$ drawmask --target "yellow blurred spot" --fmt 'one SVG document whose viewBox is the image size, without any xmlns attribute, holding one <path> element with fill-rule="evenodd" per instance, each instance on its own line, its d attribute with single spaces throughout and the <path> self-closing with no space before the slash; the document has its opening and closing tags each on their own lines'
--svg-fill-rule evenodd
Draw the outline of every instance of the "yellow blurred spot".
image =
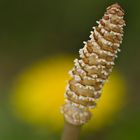
<svg viewBox="0 0 140 140">
<path fill-rule="evenodd" d="M 23 71 L 16 80 L 12 90 L 11 98 L 10 99 L 12 103 L 14 112 L 16 116 L 17 116 L 26 122 L 37 125 L 49 125 L 51 129 L 56 130 L 60 130 L 63 124 L 63 117 L 60 112 L 60 108 L 64 102 L 64 96 L 65 88 L 67 83 L 66 82 L 69 78 L 68 72 L 73 66 L 73 57 L 67 56 L 63 56 L 59 57 L 53 57 L 48 60 L 43 60 L 37 63 Z M 116 114 L 121 108 L 123 104 L 124 100 L 124 93 L 125 87 L 123 79 L 120 74 L 115 72 L 112 75 L 108 83 L 105 85 L 103 93 L 101 98 L 96 109 L 93 110 L 93 117 L 91 121 L 86 126 L 91 129 L 98 129 L 107 124 L 114 114 Z"/>
</svg>

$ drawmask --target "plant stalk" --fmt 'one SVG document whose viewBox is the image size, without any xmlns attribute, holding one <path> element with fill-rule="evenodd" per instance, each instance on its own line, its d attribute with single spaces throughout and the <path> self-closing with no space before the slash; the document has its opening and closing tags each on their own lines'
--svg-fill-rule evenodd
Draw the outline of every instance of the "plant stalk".
<svg viewBox="0 0 140 140">
<path fill-rule="evenodd" d="M 61 140 L 78 140 L 79 138 L 81 127 L 82 126 L 79 126 L 73 125 L 65 121 L 64 128 L 64 129 Z"/>
</svg>

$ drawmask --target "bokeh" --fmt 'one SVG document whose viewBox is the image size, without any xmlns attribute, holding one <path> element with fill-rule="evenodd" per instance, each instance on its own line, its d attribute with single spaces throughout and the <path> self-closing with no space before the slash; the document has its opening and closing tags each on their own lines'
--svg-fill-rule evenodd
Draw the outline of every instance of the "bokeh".
<svg viewBox="0 0 140 140">
<path fill-rule="evenodd" d="M 140 101 L 139 87 L 140 81 L 140 52 L 139 42 L 140 22 L 140 1 L 138 0 L 131 1 L 119 0 L 118 1 L 112 0 L 70 0 L 72 1 L 64 0 L 39 0 L 41 1 L 33 0 L 18 1 L 14 0 L 2 0 L 0 3 L 0 15 L 1 19 L 0 26 L 0 105 L 0 140 L 59 140 L 63 129 L 63 117 L 60 113 L 60 108 L 64 101 L 64 97 L 65 87 L 69 78 L 68 72 L 73 66 L 73 61 L 75 57 L 78 57 L 78 50 L 84 46 L 82 42 L 87 40 L 91 30 L 96 24 L 96 20 L 98 20 L 102 17 L 106 7 L 116 2 L 118 2 L 124 9 L 126 14 L 125 18 L 126 22 L 125 33 L 119 56 L 116 61 L 116 65 L 108 83 L 104 87 L 102 96 L 98 103 L 97 108 L 93 112 L 93 119 L 87 124 L 84 127 L 81 134 L 81 139 L 92 140 L 94 139 L 103 140 L 140 140 L 139 130 L 140 132 Z"/>
</svg>

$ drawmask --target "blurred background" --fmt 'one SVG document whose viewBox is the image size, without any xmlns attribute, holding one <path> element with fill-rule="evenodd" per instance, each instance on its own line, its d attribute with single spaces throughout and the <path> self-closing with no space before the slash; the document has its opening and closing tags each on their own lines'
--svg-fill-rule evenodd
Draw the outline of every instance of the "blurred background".
<svg viewBox="0 0 140 140">
<path fill-rule="evenodd" d="M 22 1 L 14 0 L 1 0 L 0 3 L 0 140 L 59 140 L 63 129 L 63 118 L 60 112 L 60 107 L 63 103 L 63 96 L 65 89 L 66 81 L 69 77 L 67 73 L 73 67 L 73 59 L 78 56 L 78 50 L 84 46 L 82 42 L 89 39 L 88 37 L 93 26 L 96 26 L 96 20 L 98 20 L 102 17 L 106 7 L 116 2 L 115 0 L 69 0 L 26 0 Z M 125 33 L 123 43 L 121 46 L 122 52 L 120 53 L 115 66 L 114 71 L 109 81 L 105 86 L 103 90 L 103 95 L 100 100 L 97 107 L 93 112 L 93 119 L 84 127 L 81 135 L 81 139 L 92 140 L 98 139 L 99 140 L 125 140 L 136 140 L 140 139 L 140 104 L 139 100 L 140 96 L 139 90 L 140 78 L 140 49 L 139 44 L 140 22 L 140 1 L 138 0 L 129 1 L 123 0 L 118 0 L 117 2 L 123 7 L 126 13 L 125 19 L 126 21 Z"/>
</svg>

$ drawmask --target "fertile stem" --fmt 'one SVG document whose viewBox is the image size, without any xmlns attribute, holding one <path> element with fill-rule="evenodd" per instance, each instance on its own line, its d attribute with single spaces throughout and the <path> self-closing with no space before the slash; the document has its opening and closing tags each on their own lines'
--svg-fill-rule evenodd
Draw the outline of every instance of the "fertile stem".
<svg viewBox="0 0 140 140">
<path fill-rule="evenodd" d="M 93 27 L 94 31 L 91 31 L 90 40 L 84 42 L 84 46 L 79 52 L 80 57 L 74 60 L 74 68 L 70 72 L 71 78 L 68 83 L 67 88 L 65 93 L 66 101 L 62 108 L 62 112 L 67 123 L 65 125 L 64 132 L 62 140 L 77 140 L 80 131 L 81 125 L 84 125 L 91 117 L 90 109 L 95 107 L 99 98 L 100 98 L 104 84 L 107 80 L 112 71 L 114 65 L 114 61 L 117 56 L 117 54 L 120 50 L 120 44 L 122 43 L 123 31 L 123 27 L 125 26 L 125 22 L 123 18 L 124 16 L 124 12 L 122 8 L 117 3 L 108 7 L 104 15 L 101 20 L 97 22 L 99 24 L 95 27 Z"/>
<path fill-rule="evenodd" d="M 62 139 L 60 140 L 78 140 L 80 134 L 81 126 L 79 126 L 73 125 L 65 121 L 64 130 L 62 137 Z"/>
</svg>

